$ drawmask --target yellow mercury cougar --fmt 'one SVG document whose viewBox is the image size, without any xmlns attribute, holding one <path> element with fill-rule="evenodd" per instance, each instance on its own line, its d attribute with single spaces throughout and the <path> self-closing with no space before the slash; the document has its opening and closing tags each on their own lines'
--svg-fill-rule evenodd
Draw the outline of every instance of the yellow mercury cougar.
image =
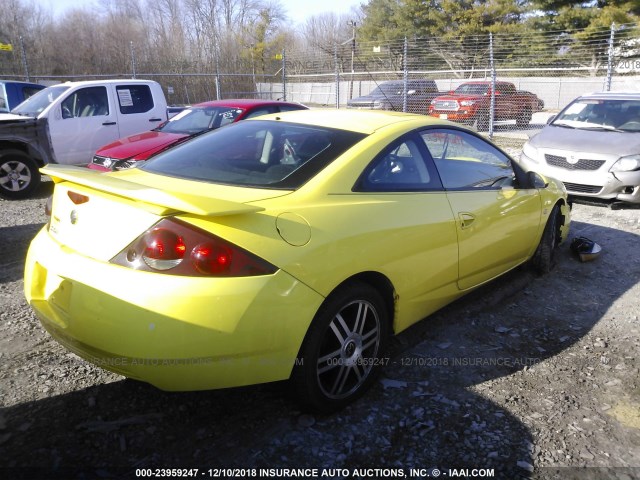
<svg viewBox="0 0 640 480">
<path fill-rule="evenodd" d="M 464 294 L 527 261 L 544 274 L 553 266 L 555 249 L 567 236 L 570 218 L 566 192 L 561 182 L 524 170 L 505 153 L 473 131 L 441 119 L 391 112 L 311 110 L 281 113 L 226 126 L 169 150 L 134 169 L 104 174 L 75 166 L 49 165 L 41 170 L 55 181 L 50 220 L 32 241 L 25 267 L 25 295 L 47 331 L 69 350 L 108 370 L 170 390 L 214 389 L 291 379 L 303 404 L 317 411 L 336 411 L 367 390 L 384 363 L 387 339 Z"/>
</svg>

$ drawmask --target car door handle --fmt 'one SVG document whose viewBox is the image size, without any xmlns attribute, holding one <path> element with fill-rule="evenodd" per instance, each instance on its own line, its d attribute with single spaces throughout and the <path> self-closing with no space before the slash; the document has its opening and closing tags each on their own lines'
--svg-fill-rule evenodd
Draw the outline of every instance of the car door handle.
<svg viewBox="0 0 640 480">
<path fill-rule="evenodd" d="M 116 125 L 116 122 L 105 122 L 101 124 L 105 126 Z"/>
<path fill-rule="evenodd" d="M 462 230 L 463 229 L 470 227 L 474 222 L 475 221 L 475 217 L 472 213 L 460 212 L 459 217 Z"/>
<path fill-rule="evenodd" d="M 152 118 L 148 120 L 150 121 L 148 122 L 158 122 L 163 120 L 160 118 Z"/>
</svg>

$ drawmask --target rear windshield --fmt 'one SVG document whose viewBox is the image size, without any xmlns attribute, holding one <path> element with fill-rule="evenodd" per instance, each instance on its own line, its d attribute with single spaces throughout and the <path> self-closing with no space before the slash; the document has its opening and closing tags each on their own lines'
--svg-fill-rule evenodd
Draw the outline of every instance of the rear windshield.
<svg viewBox="0 0 640 480">
<path fill-rule="evenodd" d="M 140 168 L 150 172 L 187 179 L 238 186 L 249 186 L 285 189 L 297 189 L 341 154 L 366 136 L 359 133 L 320 127 L 295 124 L 278 121 L 253 120 L 244 122 L 239 122 L 203 135 L 155 157 Z"/>
<path fill-rule="evenodd" d="M 245 110 L 234 107 L 193 107 L 184 110 L 175 115 L 164 124 L 157 129 L 163 132 L 193 135 L 202 131 L 217 128 L 233 122 Z"/>
</svg>

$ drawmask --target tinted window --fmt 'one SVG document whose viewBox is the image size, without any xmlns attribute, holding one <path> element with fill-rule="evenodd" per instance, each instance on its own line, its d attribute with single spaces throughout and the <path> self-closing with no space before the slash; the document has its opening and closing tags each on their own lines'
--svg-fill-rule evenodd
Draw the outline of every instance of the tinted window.
<svg viewBox="0 0 640 480">
<path fill-rule="evenodd" d="M 99 87 L 90 87 L 79 89 L 63 101 L 61 105 L 62 109 L 62 118 L 88 117 L 95 116 L 108 115 L 109 111 L 107 91 L 105 87 L 97 86 Z"/>
<path fill-rule="evenodd" d="M 342 153 L 363 138 L 363 134 L 334 129 L 293 124 L 279 121 L 256 120 L 249 122 L 238 122 L 221 129 L 210 132 L 159 155 L 140 168 L 152 172 L 182 178 L 232 185 L 295 189 L 302 185 Z"/>
<path fill-rule="evenodd" d="M 499 188 L 506 185 L 514 185 L 514 172 L 511 165 L 511 159 L 490 144 L 475 136 L 462 131 L 443 129 L 434 129 L 421 132 L 421 137 L 430 152 L 443 184 L 446 189 L 460 189 Z"/>
<path fill-rule="evenodd" d="M 280 112 L 293 111 L 305 109 L 307 108 L 301 105 L 300 106 L 296 105 L 281 105 L 279 106 L 278 107 Z"/>
<path fill-rule="evenodd" d="M 354 190 L 359 191 L 397 192 L 402 191 L 420 191 L 440 189 L 441 185 L 437 175 L 430 161 L 426 161 L 416 140 L 412 138 L 405 138 L 395 142 L 378 155 L 363 173 Z"/>
<path fill-rule="evenodd" d="M 131 114 L 147 112 L 154 107 L 153 98 L 149 85 L 122 85 L 116 87 L 116 90 L 119 104 L 120 112 L 124 114 Z"/>
<path fill-rule="evenodd" d="M 272 106 L 267 106 L 265 107 L 259 107 L 254 109 L 246 115 L 245 119 L 247 119 L 264 115 L 277 112 L 277 111 L 276 107 Z"/>
</svg>

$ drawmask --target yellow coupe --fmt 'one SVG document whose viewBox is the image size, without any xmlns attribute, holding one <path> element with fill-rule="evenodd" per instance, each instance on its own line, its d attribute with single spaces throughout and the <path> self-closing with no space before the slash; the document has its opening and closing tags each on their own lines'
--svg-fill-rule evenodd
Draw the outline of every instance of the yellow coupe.
<svg viewBox="0 0 640 480">
<path fill-rule="evenodd" d="M 556 248 L 567 236 L 570 218 L 566 192 L 560 182 L 524 170 L 501 150 L 472 131 L 449 122 L 418 115 L 383 112 L 312 110 L 282 113 L 234 124 L 204 135 L 160 155 L 136 169 L 104 174 L 78 167 L 50 165 L 41 170 L 55 181 L 50 220 L 31 243 L 25 269 L 25 295 L 46 329 L 65 347 L 101 367 L 167 390 L 212 389 L 291 379 L 303 403 L 319 412 L 337 410 L 363 393 L 387 360 L 384 354 L 388 336 L 399 332 L 462 295 L 527 261 L 542 273 L 550 270 Z"/>
</svg>

